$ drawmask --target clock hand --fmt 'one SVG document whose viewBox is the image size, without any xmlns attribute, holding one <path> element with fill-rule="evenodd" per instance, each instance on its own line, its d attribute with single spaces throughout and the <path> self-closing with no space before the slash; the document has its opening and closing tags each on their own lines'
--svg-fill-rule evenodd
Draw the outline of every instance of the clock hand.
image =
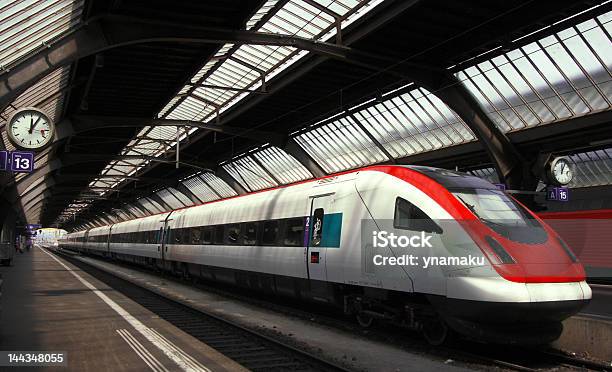
<svg viewBox="0 0 612 372">
<path fill-rule="evenodd" d="M 30 127 L 28 131 L 29 134 L 32 134 L 33 133 L 34 125 L 34 120 L 32 116 L 31 115 L 31 120 Z"/>
<path fill-rule="evenodd" d="M 32 134 L 36 126 L 41 119 L 43 117 L 39 117 L 33 124 L 32 123 L 30 129 L 29 134 Z"/>
</svg>

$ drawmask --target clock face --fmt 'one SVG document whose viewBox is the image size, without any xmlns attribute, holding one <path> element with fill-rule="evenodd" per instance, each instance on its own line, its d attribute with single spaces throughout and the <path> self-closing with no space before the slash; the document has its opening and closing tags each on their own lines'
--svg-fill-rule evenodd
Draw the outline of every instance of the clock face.
<svg viewBox="0 0 612 372">
<path fill-rule="evenodd" d="M 51 142 L 54 134 L 54 128 L 53 124 L 46 114 L 36 109 L 26 108 L 17 111 L 11 118 L 6 129 L 10 140 L 18 148 L 29 150 L 38 150 L 43 148 Z"/>
<path fill-rule="evenodd" d="M 560 158 L 552 162 L 552 167 L 551 171 L 554 178 L 556 182 L 562 185 L 566 185 L 570 183 L 573 177 L 573 173 L 572 168 L 570 162 L 564 158 Z"/>
</svg>

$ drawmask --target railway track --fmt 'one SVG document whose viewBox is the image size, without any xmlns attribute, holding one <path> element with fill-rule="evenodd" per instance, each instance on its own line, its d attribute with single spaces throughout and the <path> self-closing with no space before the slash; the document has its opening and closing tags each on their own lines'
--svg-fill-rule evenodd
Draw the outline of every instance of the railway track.
<svg viewBox="0 0 612 372">
<path fill-rule="evenodd" d="M 466 351 L 464 346 L 463 347 L 447 348 L 448 352 L 456 355 L 465 361 L 471 361 L 493 365 L 506 369 L 511 370 L 527 372 L 537 372 L 567 370 L 592 371 L 612 371 L 612 365 L 607 365 L 600 362 L 579 358 L 564 354 L 558 351 L 535 349 L 528 349 L 516 347 L 507 347 L 502 351 L 496 350 L 492 352 L 487 348 L 479 352 Z"/>
<path fill-rule="evenodd" d="M 250 370 L 255 371 L 314 371 L 347 372 L 349 369 L 302 350 L 293 347 L 264 334 L 243 327 L 225 319 L 220 318 L 212 314 L 207 314 L 161 296 L 150 291 L 76 259 L 68 255 L 62 255 L 63 258 L 157 315 L 187 333 Z"/>
<path fill-rule="evenodd" d="M 508 370 L 535 372 L 558 370 L 562 368 L 573 370 L 612 371 L 612 366 L 603 363 L 564 354 L 556 350 L 524 348 L 510 346 L 501 348 L 497 345 L 488 345 L 467 341 L 448 347 L 439 347 L 429 351 L 438 356 L 475 364 L 475 369 L 481 369 L 493 366 Z M 289 354 L 296 352 L 304 358 L 314 358 L 317 363 L 329 364 L 320 358 L 304 351 L 298 350 L 268 336 L 256 332 L 210 314 L 204 314 L 187 306 L 158 295 L 81 261 L 65 256 L 71 262 L 111 286 L 175 325 L 246 367 L 253 370 L 273 370 L 274 364 L 260 368 L 256 365 L 250 366 L 240 361 L 240 352 L 247 351 L 245 356 L 248 360 L 251 356 L 249 349 L 243 349 L 238 341 L 223 335 L 219 338 L 205 339 L 211 334 L 208 328 L 197 330 L 193 322 L 185 324 L 180 315 L 172 316 L 172 312 L 166 312 L 167 316 L 162 316 L 156 311 L 159 301 L 177 306 L 197 317 L 205 316 L 239 329 L 245 333 L 288 350 Z M 199 285 L 205 289 L 241 301 L 268 308 L 272 307 L 275 311 L 307 319 L 317 318 L 318 323 L 358 333 L 362 329 L 355 324 L 322 314 L 277 303 L 269 303 L 259 298 L 247 297 L 234 291 Z M 104 280 L 99 276 L 110 277 L 114 281 L 125 282 L 121 285 L 135 287 L 146 294 L 142 299 L 152 296 L 156 298 L 156 303 L 147 304 L 125 293 L 123 289 Z M 406 333 L 400 330 L 389 339 L 389 330 L 378 332 L 375 328 L 368 331 L 369 337 L 377 337 L 377 332 L 380 340 L 397 344 L 406 341 Z M 350 370 L 334 363 L 326 366 L 319 366 L 313 370 L 345 371 Z M 296 371 L 314 369 L 308 368 L 294 368 L 291 363 L 285 366 Z M 253 359 L 265 358 L 266 354 L 252 354 Z M 234 344 L 237 348 L 236 357 L 232 356 Z M 285 365 L 279 365 L 280 370 L 284 370 Z M 140 266 L 136 270 L 143 270 Z M 133 269 L 132 265 L 126 265 Z M 251 351 L 257 351 L 257 347 Z"/>
</svg>

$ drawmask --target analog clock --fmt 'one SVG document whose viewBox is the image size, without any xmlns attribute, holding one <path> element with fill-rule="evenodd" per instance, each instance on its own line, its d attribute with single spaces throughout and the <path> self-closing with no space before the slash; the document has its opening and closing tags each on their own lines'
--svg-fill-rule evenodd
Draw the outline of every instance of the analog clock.
<svg viewBox="0 0 612 372">
<path fill-rule="evenodd" d="M 42 149 L 51 143 L 55 131 L 54 124 L 46 114 L 37 108 L 23 108 L 16 111 L 9 120 L 6 129 L 9 139 L 18 149 L 38 151 Z"/>
<path fill-rule="evenodd" d="M 571 161 L 566 157 L 558 157 L 554 159 L 550 164 L 548 173 L 549 178 L 553 183 L 561 186 L 565 186 L 571 182 L 573 178 L 573 167 Z"/>
</svg>

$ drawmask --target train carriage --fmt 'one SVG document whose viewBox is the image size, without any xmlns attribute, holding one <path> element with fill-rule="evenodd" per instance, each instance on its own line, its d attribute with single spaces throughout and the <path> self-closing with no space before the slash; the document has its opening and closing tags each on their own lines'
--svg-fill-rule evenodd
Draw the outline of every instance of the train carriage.
<svg viewBox="0 0 612 372">
<path fill-rule="evenodd" d="M 579 311 L 592 296 L 585 281 L 584 270 L 571 251 L 555 232 L 519 203 L 487 182 L 465 174 L 434 168 L 410 166 L 373 166 L 354 171 L 124 222 L 107 227 L 110 231 L 109 254 L 113 257 L 155 266 L 185 275 L 197 276 L 267 292 L 334 304 L 357 316 L 364 326 L 376 318 L 391 319 L 414 328 L 422 329 L 430 342 L 441 343 L 451 329 L 477 339 L 500 342 L 549 342 L 560 335 L 562 320 Z M 427 233 L 432 245 L 417 251 L 424 257 L 448 258 L 466 254 L 481 261 L 481 265 L 437 265 L 426 268 L 419 265 L 375 265 L 376 256 L 399 258 L 399 249 L 374 247 L 368 241 L 369 228 L 385 228 L 402 233 Z"/>
</svg>

